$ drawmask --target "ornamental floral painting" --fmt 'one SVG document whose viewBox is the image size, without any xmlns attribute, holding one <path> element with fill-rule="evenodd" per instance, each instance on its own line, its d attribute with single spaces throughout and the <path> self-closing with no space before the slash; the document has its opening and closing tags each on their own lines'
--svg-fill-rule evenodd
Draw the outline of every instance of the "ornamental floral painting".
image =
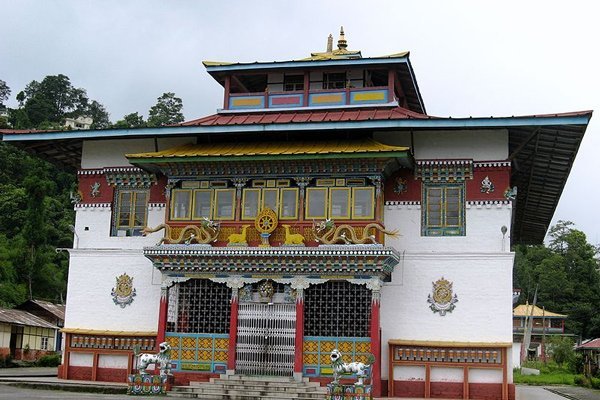
<svg viewBox="0 0 600 400">
<path fill-rule="evenodd" d="M 428 295 L 428 300 L 426 301 L 430 304 L 430 308 L 434 313 L 438 313 L 442 316 L 445 316 L 447 312 L 451 312 L 456 308 L 455 303 L 458 302 L 457 295 L 453 293 L 452 283 L 442 277 L 442 278 L 432 283 L 433 287 L 432 293 Z"/>
<path fill-rule="evenodd" d="M 114 303 L 122 308 L 132 303 L 136 294 L 136 290 L 133 286 L 133 278 L 125 273 L 120 276 L 116 277 L 116 286 L 112 290 L 111 295 L 113 298 Z"/>
</svg>

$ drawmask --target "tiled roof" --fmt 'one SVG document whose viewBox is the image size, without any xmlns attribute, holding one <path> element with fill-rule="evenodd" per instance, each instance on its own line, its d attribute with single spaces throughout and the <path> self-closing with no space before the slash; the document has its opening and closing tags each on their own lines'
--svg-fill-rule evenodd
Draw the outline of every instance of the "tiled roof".
<svg viewBox="0 0 600 400">
<path fill-rule="evenodd" d="M 561 317 L 566 319 L 567 315 L 555 313 L 548 311 L 536 306 L 527 304 L 525 305 L 519 305 L 513 309 L 513 316 L 520 317 L 532 316 L 536 317 Z M 532 306 L 533 308 L 533 314 L 532 313 Z"/>
<path fill-rule="evenodd" d="M 590 341 L 579 346 L 577 347 L 579 348 L 596 349 L 600 349 L 600 338 L 595 338 L 597 339 L 590 340 Z"/>
<path fill-rule="evenodd" d="M 383 144 L 369 138 L 360 140 L 338 140 L 294 142 L 246 142 L 198 144 L 188 144 L 157 152 L 130 154 L 125 155 L 128 159 L 150 158 L 155 159 L 199 157 L 220 157 L 227 158 L 247 156 L 300 156 L 313 155 L 362 153 L 371 156 L 377 153 L 402 152 L 408 151 L 407 147 L 392 146 Z"/>
<path fill-rule="evenodd" d="M 57 329 L 57 326 L 49 323 L 41 318 L 34 315 L 26 311 L 14 309 L 10 309 L 0 308 L 0 322 L 16 325 L 31 326 L 54 329 Z"/>
<path fill-rule="evenodd" d="M 380 120 L 419 119 L 430 119 L 431 117 L 399 107 L 388 109 L 382 109 L 320 110 L 284 112 L 243 113 L 231 114 L 215 114 L 202 118 L 181 123 L 182 126 L 214 126 L 237 125 L 274 124 L 314 123 L 325 122 L 348 122 L 357 121 Z"/>
</svg>

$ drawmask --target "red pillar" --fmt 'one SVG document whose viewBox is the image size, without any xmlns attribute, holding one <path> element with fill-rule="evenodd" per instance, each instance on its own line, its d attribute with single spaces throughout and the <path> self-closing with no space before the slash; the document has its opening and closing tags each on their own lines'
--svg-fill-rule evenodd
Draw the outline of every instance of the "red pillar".
<svg viewBox="0 0 600 400">
<path fill-rule="evenodd" d="M 303 293 L 302 289 L 298 289 L 296 301 L 296 323 L 295 346 L 294 370 L 294 374 L 301 378 L 303 371 L 303 353 L 304 321 L 304 304 Z"/>
<path fill-rule="evenodd" d="M 372 368 L 372 385 L 373 397 L 381 397 L 381 354 L 380 331 L 380 302 L 379 300 L 380 292 L 374 289 L 371 307 L 371 324 L 370 328 L 371 344 L 371 352 L 375 357 L 375 362 Z"/>
<path fill-rule="evenodd" d="M 158 324 L 157 335 L 157 342 L 156 340 L 157 351 L 159 351 L 158 347 L 160 343 L 165 342 L 166 325 L 167 321 L 168 301 L 168 293 L 169 289 L 165 285 L 161 289 L 160 305 L 159 312 Z"/>
<path fill-rule="evenodd" d="M 227 372 L 232 374 L 235 370 L 236 352 L 237 334 L 238 312 L 238 288 L 233 288 L 231 303 L 230 320 L 229 343 L 228 344 Z"/>
</svg>

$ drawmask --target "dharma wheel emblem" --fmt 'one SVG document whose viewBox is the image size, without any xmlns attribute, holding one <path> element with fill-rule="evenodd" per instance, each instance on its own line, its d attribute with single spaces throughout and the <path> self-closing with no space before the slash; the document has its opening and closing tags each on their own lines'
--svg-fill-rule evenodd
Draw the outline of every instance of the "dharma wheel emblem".
<svg viewBox="0 0 600 400">
<path fill-rule="evenodd" d="M 255 220 L 255 227 L 260 234 L 261 240 L 260 247 L 270 247 L 269 238 L 271 233 L 277 228 L 278 222 L 277 214 L 273 210 L 269 208 L 264 208 L 258 215 Z"/>
<path fill-rule="evenodd" d="M 430 304 L 430 308 L 434 313 L 438 312 L 442 317 L 448 312 L 452 312 L 456 306 L 455 303 L 458 302 L 457 295 L 453 294 L 452 283 L 442 277 L 442 278 L 432 283 L 433 287 L 433 292 L 429 294 L 427 302 Z"/>
<path fill-rule="evenodd" d="M 111 294 L 113 298 L 114 303 L 122 308 L 132 303 L 136 294 L 136 290 L 133 286 L 133 278 L 125 273 L 120 276 L 116 277 L 116 286 L 112 290 Z"/>
</svg>

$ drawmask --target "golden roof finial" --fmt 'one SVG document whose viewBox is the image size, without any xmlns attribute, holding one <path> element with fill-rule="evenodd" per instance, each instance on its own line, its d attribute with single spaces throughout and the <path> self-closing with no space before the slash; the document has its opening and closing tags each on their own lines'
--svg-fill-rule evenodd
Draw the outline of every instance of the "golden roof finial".
<svg viewBox="0 0 600 400">
<path fill-rule="evenodd" d="M 338 43 L 337 45 L 339 50 L 346 50 L 347 46 L 347 41 L 345 40 L 345 36 L 343 26 L 341 26 L 339 40 L 338 38 Z"/>
<path fill-rule="evenodd" d="M 333 45 L 333 38 L 332 34 L 329 34 L 327 41 L 327 45 L 326 52 L 328 53 L 332 53 L 333 49 L 332 47 Z"/>
</svg>

